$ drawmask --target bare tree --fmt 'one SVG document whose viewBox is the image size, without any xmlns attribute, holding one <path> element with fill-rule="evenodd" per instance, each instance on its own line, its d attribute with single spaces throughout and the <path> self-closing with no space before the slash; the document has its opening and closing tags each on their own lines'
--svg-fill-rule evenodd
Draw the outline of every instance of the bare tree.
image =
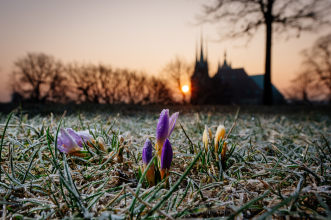
<svg viewBox="0 0 331 220">
<path fill-rule="evenodd" d="M 150 77 L 147 84 L 149 95 L 146 97 L 145 98 L 146 103 L 162 104 L 166 104 L 173 103 L 174 101 L 172 98 L 171 92 L 166 83 L 163 81 L 159 79 L 154 77 Z"/>
<path fill-rule="evenodd" d="M 92 94 L 92 87 L 95 83 L 95 75 L 93 69 L 94 67 L 90 65 L 68 64 L 66 68 L 66 71 L 68 79 L 68 86 L 70 89 L 70 96 L 71 96 L 73 100 L 75 100 L 79 102 L 91 102 L 93 101 Z"/>
<path fill-rule="evenodd" d="M 119 80 L 118 73 L 114 72 L 110 66 L 99 65 L 98 68 L 98 73 L 99 89 L 98 93 L 103 103 L 115 103 L 116 99 L 116 90 L 118 83 L 119 85 Z"/>
<path fill-rule="evenodd" d="M 148 96 L 150 92 L 147 87 L 148 81 L 148 77 L 144 74 L 134 72 L 130 72 L 128 75 L 129 79 L 127 79 L 127 87 L 129 94 L 128 92 L 129 103 L 134 104 L 144 104 L 144 99 L 145 101 L 146 96 Z"/>
<path fill-rule="evenodd" d="M 182 102 L 186 102 L 186 95 L 182 90 L 182 86 L 185 84 L 182 82 L 188 81 L 188 77 L 192 74 L 193 70 L 193 66 L 188 64 L 186 61 L 177 56 L 175 59 L 171 61 L 165 66 L 164 71 L 165 72 L 167 76 L 167 80 L 171 82 L 174 86 L 176 88 L 175 91 L 176 93 L 180 93 L 182 97 L 181 98 Z"/>
<path fill-rule="evenodd" d="M 139 104 L 166 103 L 173 102 L 170 90 L 165 82 L 155 77 L 150 77 L 145 74 L 123 69 L 113 70 L 110 66 L 89 64 L 90 65 L 80 64 L 67 64 L 66 67 L 49 55 L 29 53 L 26 57 L 19 59 L 15 64 L 16 68 L 13 74 L 13 100 L 18 102 L 23 98 L 31 101 L 42 102 L 48 101 L 57 102 L 64 102 L 70 99 L 77 102 L 106 103 L 116 104 L 116 103 Z"/>
<path fill-rule="evenodd" d="M 27 56 L 19 59 L 15 63 L 15 69 L 13 72 L 13 92 L 20 95 L 26 99 L 33 101 L 39 102 L 52 101 L 63 101 L 64 97 L 66 97 L 64 84 L 65 78 L 62 73 L 63 69 L 63 66 L 60 61 L 55 60 L 52 56 L 41 53 L 28 53 Z"/>
<path fill-rule="evenodd" d="M 324 94 L 326 99 L 331 103 L 331 34 L 320 37 L 315 43 L 311 49 L 306 50 L 303 52 L 304 58 L 303 66 L 306 73 L 310 75 L 311 78 L 310 83 L 311 87 L 320 94 Z"/>
<path fill-rule="evenodd" d="M 263 103 L 268 105 L 272 104 L 271 70 L 272 38 L 273 32 L 296 31 L 298 37 L 301 31 L 310 31 L 319 27 L 323 24 L 330 23 L 326 19 L 331 8 L 331 3 L 327 0 L 298 0 L 294 1 L 288 0 L 216 0 L 210 4 L 204 5 L 204 9 L 203 22 L 217 22 L 221 21 L 231 23 L 231 27 L 227 36 L 238 37 L 246 35 L 252 36 L 256 31 L 259 28 L 263 26 L 265 29 L 265 43 L 266 47 L 265 52 L 265 71 L 264 84 Z"/>
<path fill-rule="evenodd" d="M 285 92 L 287 99 L 293 102 L 302 102 L 307 104 L 310 103 L 311 93 L 311 86 L 310 86 L 312 78 L 309 72 L 303 71 L 298 74 L 297 74 L 295 78 L 291 80 L 291 84 L 290 86 Z"/>
<path fill-rule="evenodd" d="M 71 88 L 70 93 L 72 98 L 80 102 L 105 103 L 114 104 L 119 103 L 136 104 L 167 103 L 172 102 L 170 89 L 160 80 L 153 77 L 149 77 L 145 74 L 135 72 L 124 69 L 111 70 L 113 69 L 111 67 L 103 65 L 73 65 L 71 64 L 67 66 L 66 70 L 68 77 L 68 87 Z"/>
</svg>

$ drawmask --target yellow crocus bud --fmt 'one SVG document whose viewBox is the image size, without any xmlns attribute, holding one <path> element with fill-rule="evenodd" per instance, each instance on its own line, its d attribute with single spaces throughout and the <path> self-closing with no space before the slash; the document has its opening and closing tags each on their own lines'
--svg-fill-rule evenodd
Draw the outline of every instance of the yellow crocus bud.
<svg viewBox="0 0 331 220">
<path fill-rule="evenodd" d="M 212 140 L 212 132 L 210 128 L 208 128 L 208 131 L 210 140 Z"/>
<path fill-rule="evenodd" d="M 218 151 L 218 147 L 219 141 L 225 137 L 225 133 L 226 133 L 224 125 L 219 125 L 215 134 L 214 144 L 215 146 L 215 153 L 219 152 Z"/>
<path fill-rule="evenodd" d="M 205 124 L 205 128 L 204 130 L 202 139 L 205 149 L 206 153 L 208 150 L 208 144 L 209 143 L 208 136 L 208 132 L 209 134 L 208 130 L 208 126 L 206 125 Z"/>
</svg>

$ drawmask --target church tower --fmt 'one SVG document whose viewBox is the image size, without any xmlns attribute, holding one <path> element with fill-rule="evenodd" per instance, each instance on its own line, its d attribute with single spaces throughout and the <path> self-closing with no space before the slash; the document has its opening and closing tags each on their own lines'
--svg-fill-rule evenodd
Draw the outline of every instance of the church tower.
<svg viewBox="0 0 331 220">
<path fill-rule="evenodd" d="M 194 104 L 203 104 L 206 96 L 209 93 L 205 93 L 210 89 L 211 79 L 208 73 L 209 72 L 208 68 L 208 64 L 207 57 L 205 57 L 204 53 L 203 40 L 201 36 L 200 49 L 200 55 L 196 50 L 196 58 L 194 71 L 192 76 L 191 77 L 191 103 Z"/>
</svg>

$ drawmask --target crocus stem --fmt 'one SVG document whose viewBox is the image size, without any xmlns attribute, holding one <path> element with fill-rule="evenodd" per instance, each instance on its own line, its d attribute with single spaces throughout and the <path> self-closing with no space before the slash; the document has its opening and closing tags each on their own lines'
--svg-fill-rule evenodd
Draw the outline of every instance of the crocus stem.
<svg viewBox="0 0 331 220">
<path fill-rule="evenodd" d="M 150 187 L 155 185 L 155 170 L 154 165 L 153 163 L 147 171 L 146 178 L 148 182 Z M 146 165 L 144 165 L 144 172 L 146 168 Z"/>
<path fill-rule="evenodd" d="M 162 180 L 166 178 L 165 183 L 165 188 L 168 188 L 169 186 L 169 177 L 168 179 L 169 173 L 169 169 L 162 169 L 160 170 L 161 180 Z"/>
<path fill-rule="evenodd" d="M 162 169 L 160 170 L 161 180 L 162 180 L 168 176 L 169 174 L 169 169 Z"/>
</svg>

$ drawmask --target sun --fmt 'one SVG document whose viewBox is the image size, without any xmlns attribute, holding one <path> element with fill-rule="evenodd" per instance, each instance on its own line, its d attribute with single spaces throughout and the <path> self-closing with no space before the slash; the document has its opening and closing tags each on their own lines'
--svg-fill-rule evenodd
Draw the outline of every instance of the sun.
<svg viewBox="0 0 331 220">
<path fill-rule="evenodd" d="M 189 91 L 189 86 L 187 85 L 183 85 L 181 89 L 183 93 L 188 93 Z"/>
</svg>

